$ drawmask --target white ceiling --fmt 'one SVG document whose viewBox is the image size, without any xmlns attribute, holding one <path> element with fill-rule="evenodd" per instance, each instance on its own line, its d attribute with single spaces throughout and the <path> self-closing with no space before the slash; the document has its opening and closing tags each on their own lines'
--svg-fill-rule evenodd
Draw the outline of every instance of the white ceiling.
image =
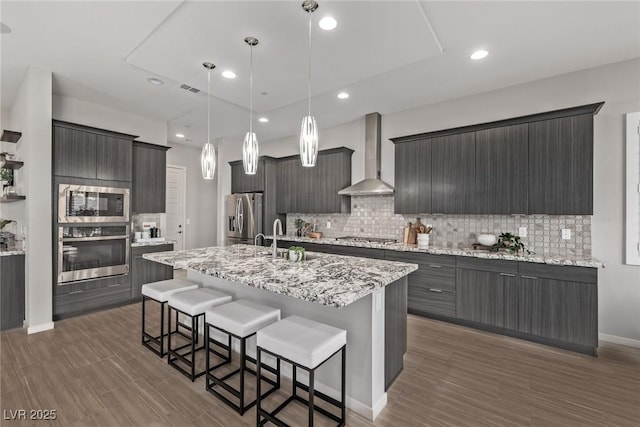
<svg viewBox="0 0 640 427">
<path fill-rule="evenodd" d="M 261 142 L 295 134 L 307 109 L 307 16 L 297 1 L 161 1 L 1 2 L 0 21 L 11 28 L 11 33 L 0 35 L 2 51 L 2 108 L 9 108 L 28 64 L 54 71 L 54 93 L 70 96 L 168 122 L 170 142 L 182 142 L 172 135 L 180 131 L 199 145 L 206 136 L 206 71 L 201 64 L 210 60 L 218 66 L 212 78 L 212 136 L 241 139 L 248 126 L 248 104 L 249 49 L 242 40 L 249 34 L 261 40 L 254 50 L 254 111 L 270 118 L 269 124 L 254 123 Z M 640 1 L 577 2 L 503 2 L 319 1 L 321 7 L 313 14 L 312 111 L 322 127 L 348 122 L 372 111 L 388 113 L 640 56 Z M 335 31 L 320 31 L 316 22 L 325 15 L 333 15 L 339 22 Z M 468 54 L 479 48 L 487 48 L 491 54 L 483 61 L 471 61 Z M 233 80 L 223 79 L 219 72 L 230 68 L 239 76 Z M 203 90 L 197 95 L 178 88 L 183 83 Z M 166 81 L 162 86 L 152 86 L 145 81 L 150 76 Z M 343 89 L 351 94 L 348 100 L 336 100 L 336 94 Z"/>
</svg>

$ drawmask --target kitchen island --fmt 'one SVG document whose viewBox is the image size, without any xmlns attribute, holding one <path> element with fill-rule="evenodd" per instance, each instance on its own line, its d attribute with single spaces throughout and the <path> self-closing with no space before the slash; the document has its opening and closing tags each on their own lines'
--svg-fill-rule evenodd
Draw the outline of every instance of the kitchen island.
<svg viewBox="0 0 640 427">
<path fill-rule="evenodd" d="M 406 351 L 407 275 L 416 270 L 418 265 L 412 264 L 317 253 L 307 253 L 307 261 L 295 262 L 280 258 L 273 260 L 270 249 L 245 245 L 235 245 L 226 247 L 213 247 L 190 250 L 144 254 L 144 258 L 187 270 L 188 279 L 230 294 L 236 299 L 245 298 L 281 309 L 283 317 L 295 314 L 347 330 L 347 378 L 346 383 L 347 407 L 364 416 L 373 420 L 387 403 L 386 389 L 402 369 L 402 357 Z M 332 360 L 319 369 L 317 389 L 336 397 L 339 389 L 339 361 Z M 284 370 L 285 377 L 291 374 Z"/>
</svg>

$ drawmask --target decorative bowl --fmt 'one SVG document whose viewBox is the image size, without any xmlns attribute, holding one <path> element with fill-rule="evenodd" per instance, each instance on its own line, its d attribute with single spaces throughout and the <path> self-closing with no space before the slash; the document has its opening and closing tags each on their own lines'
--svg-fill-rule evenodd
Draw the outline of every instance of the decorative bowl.
<svg viewBox="0 0 640 427">
<path fill-rule="evenodd" d="M 477 238 L 478 243 L 479 243 L 485 246 L 491 246 L 497 243 L 498 239 L 495 235 L 489 234 L 479 234 Z"/>
</svg>

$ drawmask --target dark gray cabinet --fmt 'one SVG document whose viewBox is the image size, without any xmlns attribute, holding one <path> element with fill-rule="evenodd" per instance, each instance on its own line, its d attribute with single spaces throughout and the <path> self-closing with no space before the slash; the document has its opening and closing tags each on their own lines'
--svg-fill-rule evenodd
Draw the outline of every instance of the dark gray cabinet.
<svg viewBox="0 0 640 427">
<path fill-rule="evenodd" d="M 402 137 L 391 138 L 395 145 L 395 212 L 405 214 L 428 213 L 472 214 L 556 214 L 591 215 L 593 211 L 593 117 L 602 106 L 603 102 L 493 122 Z"/>
<path fill-rule="evenodd" d="M 474 209 L 475 185 L 475 132 L 462 133 L 430 139 L 431 149 L 431 211 L 435 213 L 456 214 L 473 213 Z"/>
<path fill-rule="evenodd" d="M 54 175 L 59 176 L 76 177 L 92 179 L 96 179 L 97 169 L 97 135 L 72 128 L 57 126 L 53 126 L 53 153 L 54 163 L 53 165 Z"/>
<path fill-rule="evenodd" d="M 394 207 L 395 213 L 408 213 L 412 214 L 432 212 L 431 203 L 431 178 L 432 174 L 431 157 L 431 149 L 432 145 L 429 139 L 425 139 L 396 145 L 395 150 L 395 192 Z"/>
<path fill-rule="evenodd" d="M 264 191 L 265 183 L 265 163 L 263 158 L 261 158 L 255 175 L 249 175 L 245 174 L 242 160 L 230 162 L 231 168 L 231 193 L 239 193 L 260 192 Z"/>
<path fill-rule="evenodd" d="M 5 330 L 24 326 L 22 325 L 25 318 L 25 255 L 12 255 L 10 256 L 0 256 L 0 330 Z"/>
<path fill-rule="evenodd" d="M 418 264 L 419 269 L 408 276 L 408 312 L 415 314 L 433 314 L 452 317 L 456 315 L 455 257 L 451 256 L 393 251 L 387 250 L 384 255 L 386 260 Z"/>
<path fill-rule="evenodd" d="M 346 196 L 340 196 L 337 192 L 351 184 L 351 158 L 353 150 L 343 147 L 319 151 L 315 167 L 309 168 L 301 166 L 299 156 L 286 157 L 278 160 L 277 171 L 277 181 L 278 195 L 276 199 L 277 212 L 282 214 L 291 213 L 350 213 L 350 198 Z"/>
<path fill-rule="evenodd" d="M 595 353 L 598 344 L 597 309 L 597 270 L 593 268 L 587 268 L 563 266 L 537 265 L 525 265 L 521 264 L 519 282 L 519 318 L 518 329 L 522 332 L 536 336 L 593 348 Z"/>
<path fill-rule="evenodd" d="M 457 294 L 456 306 L 458 318 L 502 328 L 516 330 L 518 326 L 518 282 L 517 273 L 518 269 L 517 262 L 496 260 L 482 260 L 470 258 L 460 258 L 458 262 L 456 282 Z"/>
<path fill-rule="evenodd" d="M 141 297 L 141 289 L 143 284 L 172 279 L 174 275 L 174 271 L 173 267 L 144 259 L 142 254 L 149 253 L 171 251 L 173 250 L 173 244 L 163 244 L 165 245 L 144 246 L 131 248 L 131 279 L 132 283 L 131 288 L 131 298 L 138 299 Z"/>
<path fill-rule="evenodd" d="M 581 115 L 534 122 L 529 125 L 529 153 L 528 157 L 529 177 L 529 214 L 548 214 L 561 215 L 565 214 L 586 215 L 593 215 L 593 114 Z"/>
<path fill-rule="evenodd" d="M 97 135 L 96 146 L 97 150 L 96 173 L 97 180 L 105 180 L 132 181 L 132 140 L 103 135 Z"/>
<path fill-rule="evenodd" d="M 472 198 L 476 203 L 474 211 L 478 214 L 511 214 L 515 213 L 524 214 L 528 212 L 527 204 L 528 196 L 528 124 L 513 125 L 482 130 L 476 132 L 475 148 L 475 193 Z"/>
<path fill-rule="evenodd" d="M 170 147 L 135 141 L 133 144 L 132 179 L 132 193 L 131 198 L 132 212 L 137 213 L 162 213 L 166 212 L 166 152 Z"/>
<path fill-rule="evenodd" d="M 70 123 L 54 120 L 52 132 L 53 138 L 53 172 L 55 176 L 127 182 L 132 181 L 132 142 L 136 136 Z"/>
</svg>

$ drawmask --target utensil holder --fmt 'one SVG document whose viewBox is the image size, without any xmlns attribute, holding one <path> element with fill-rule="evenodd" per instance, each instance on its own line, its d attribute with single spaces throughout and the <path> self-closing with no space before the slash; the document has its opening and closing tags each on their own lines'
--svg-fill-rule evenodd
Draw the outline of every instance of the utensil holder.
<svg viewBox="0 0 640 427">
<path fill-rule="evenodd" d="M 429 234 L 422 233 L 424 234 L 417 234 L 417 244 L 419 248 L 429 248 L 430 236 Z"/>
</svg>

